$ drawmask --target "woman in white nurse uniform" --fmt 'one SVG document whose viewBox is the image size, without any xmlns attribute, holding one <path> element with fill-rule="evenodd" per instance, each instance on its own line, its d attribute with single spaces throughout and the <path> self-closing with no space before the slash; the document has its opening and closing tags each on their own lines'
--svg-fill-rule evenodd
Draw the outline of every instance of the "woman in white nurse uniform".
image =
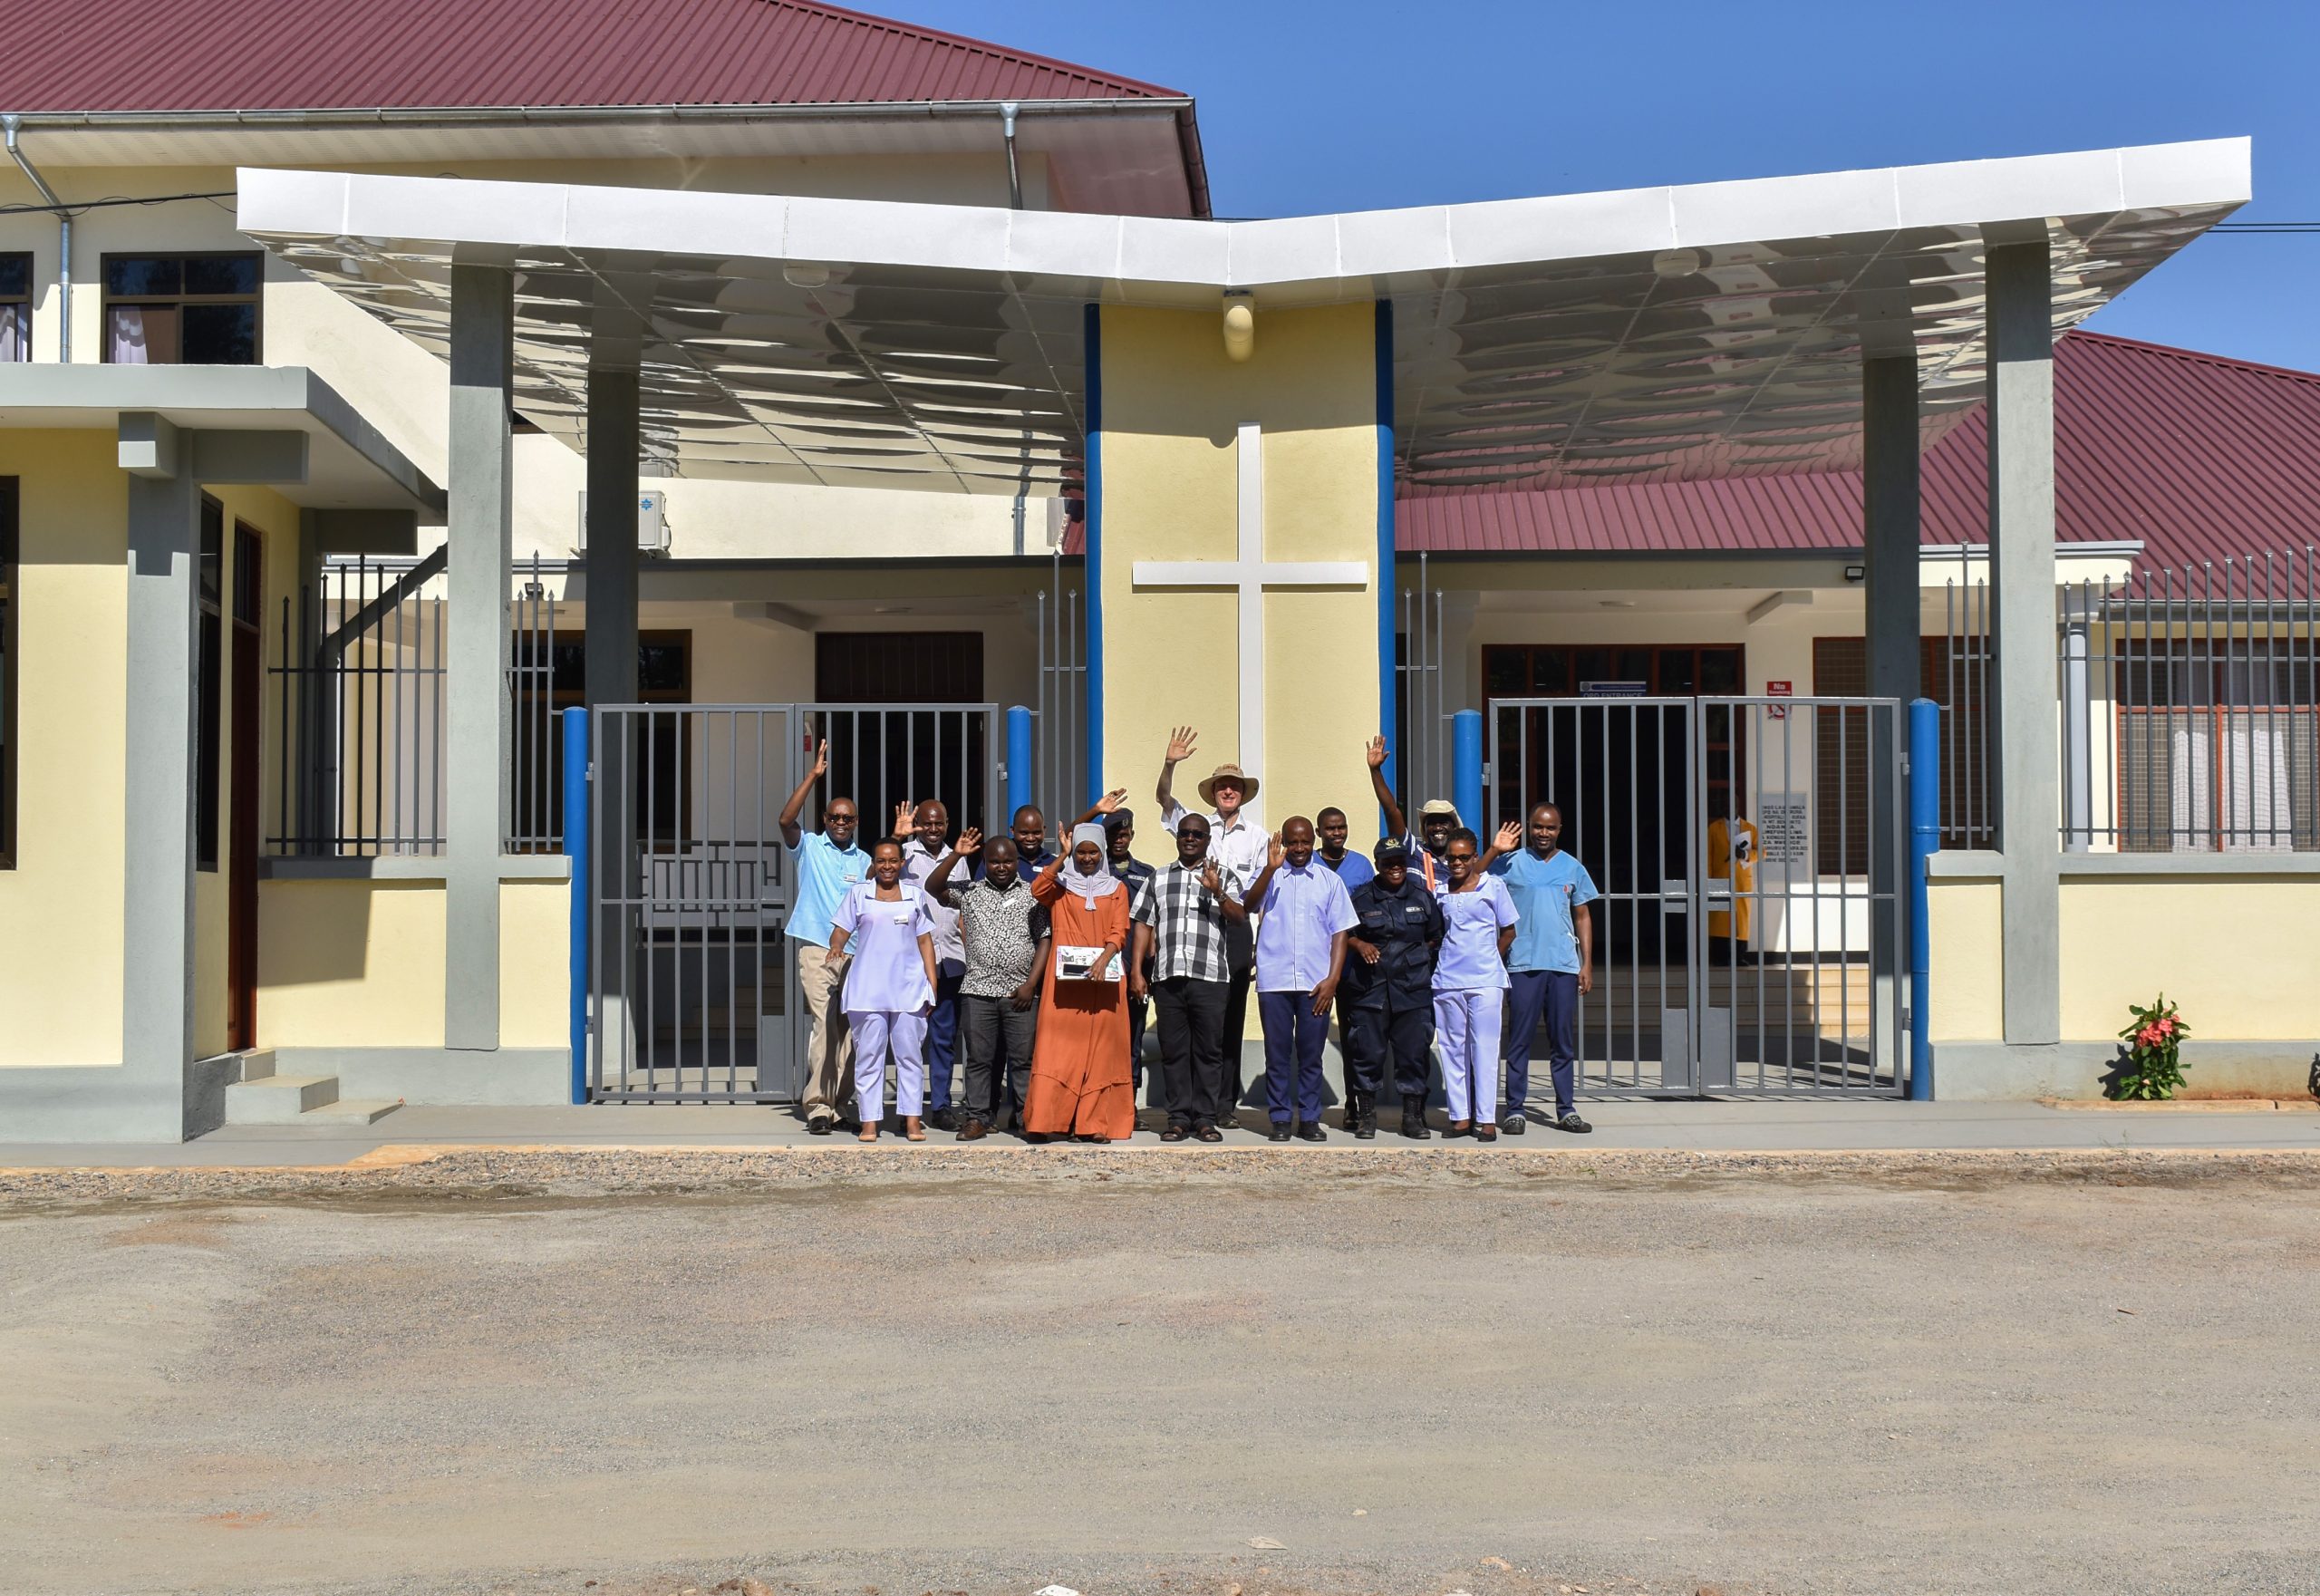
<svg viewBox="0 0 2320 1596">
<path fill-rule="evenodd" d="M 1503 955 L 1515 936 L 1520 915 L 1503 881 L 1484 870 L 1479 839 L 1471 829 L 1453 830 L 1445 848 L 1449 881 L 1440 901 L 1445 924 L 1433 978 L 1435 1020 L 1452 1137 L 1472 1134 L 1482 1141 L 1496 1140 L 1496 1096 L 1503 1001 L 1510 983 Z"/>
<path fill-rule="evenodd" d="M 885 1065 L 891 1054 L 895 1079 L 895 1107 L 908 1140 L 924 1140 L 921 1117 L 925 1085 L 923 1043 L 937 974 L 931 910 L 921 889 L 904 880 L 904 859 L 897 843 L 879 842 L 873 856 L 871 878 L 856 884 L 841 901 L 832 918 L 831 957 L 843 959 L 843 1006 L 855 1040 L 859 1141 L 875 1142 L 884 1113 Z"/>
</svg>

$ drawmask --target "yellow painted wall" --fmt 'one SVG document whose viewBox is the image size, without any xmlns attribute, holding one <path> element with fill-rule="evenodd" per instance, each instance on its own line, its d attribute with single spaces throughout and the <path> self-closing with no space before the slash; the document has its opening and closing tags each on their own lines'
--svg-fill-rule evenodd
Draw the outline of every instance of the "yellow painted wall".
<svg viewBox="0 0 2320 1596">
<path fill-rule="evenodd" d="M 1172 725 L 1192 723 L 1202 731 L 1199 752 L 1179 777 L 1184 801 L 1197 804 L 1192 783 L 1220 762 L 1233 760 L 1260 771 L 1267 824 L 1331 804 L 1355 810 L 1368 790 L 1360 745 L 1378 730 L 1374 311 L 1367 305 L 1259 314 L 1256 353 L 1244 364 L 1225 358 L 1216 314 L 1107 307 L 1103 313 L 1102 569 L 1106 785 L 1147 796 Z M 1231 592 L 1136 591 L 1131 572 L 1136 560 L 1229 560 L 1236 552 L 1236 429 L 1247 421 L 1262 426 L 1267 558 L 1359 560 L 1374 567 L 1366 589 L 1266 595 L 1268 748 L 1242 748 L 1238 721 L 1237 599 Z M 1147 827 L 1145 852 L 1157 857 L 1164 837 Z"/>
<path fill-rule="evenodd" d="M 2320 982 L 2315 979 L 2315 949 L 2320 949 L 2320 881 L 2220 876 L 2120 877 L 2065 876 L 2061 889 L 2062 1034 L 2064 1040 L 2112 1040 L 2126 1020 L 2129 1002 L 2148 1003 L 2161 992 L 2180 1005 L 2194 1039 L 2304 1041 L 2320 1036 Z"/>
<path fill-rule="evenodd" d="M 443 1040 L 446 942 L 445 892 L 441 882 L 276 880 L 260 882 L 259 1028 L 262 1043 L 273 1047 L 441 1047 Z"/>
<path fill-rule="evenodd" d="M 126 492 L 111 432 L 0 431 L 0 473 L 20 479 L 20 541 L 17 683 L 19 805 L 14 869 L 0 870 L 0 1066 L 119 1066 L 121 1057 L 126 621 Z"/>
<path fill-rule="evenodd" d="M 508 1048 L 566 1046 L 570 1038 L 570 883 L 564 881 L 503 881 L 500 893 L 501 1047 Z"/>
<path fill-rule="evenodd" d="M 1934 1041 L 1997 1040 L 2003 1038 L 2002 886 L 1995 880 L 1938 878 L 1929 885 L 1930 1036 Z"/>
</svg>

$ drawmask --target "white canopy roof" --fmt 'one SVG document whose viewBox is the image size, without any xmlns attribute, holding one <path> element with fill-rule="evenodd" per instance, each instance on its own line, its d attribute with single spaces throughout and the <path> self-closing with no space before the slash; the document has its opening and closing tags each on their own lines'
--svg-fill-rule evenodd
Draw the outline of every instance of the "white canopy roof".
<svg viewBox="0 0 2320 1596">
<path fill-rule="evenodd" d="M 1929 439 L 1983 393 L 1983 252 L 1988 243 L 2049 240 L 2058 335 L 2249 198 L 2249 143 L 2226 140 L 2080 153 L 1263 221 L 1213 222 L 833 199 L 256 169 L 239 173 L 240 228 L 432 349 L 448 346 L 450 266 L 457 260 L 516 267 L 519 406 L 579 448 L 591 341 L 614 341 L 640 363 L 646 454 L 681 475 L 1005 493 L 1063 491 L 1078 479 L 1084 420 L 1084 305 L 1093 302 L 1214 309 L 1227 288 L 1252 293 L 1261 343 L 1267 309 L 1384 299 L 1394 304 L 1397 467 L 1406 486 L 1470 489 L 1830 469 L 1858 464 L 1861 360 L 1915 350 Z"/>
</svg>

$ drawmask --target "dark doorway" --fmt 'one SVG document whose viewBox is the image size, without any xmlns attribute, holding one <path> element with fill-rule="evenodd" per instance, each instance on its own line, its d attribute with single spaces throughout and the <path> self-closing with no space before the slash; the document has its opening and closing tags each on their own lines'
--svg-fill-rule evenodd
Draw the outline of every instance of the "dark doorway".
<svg viewBox="0 0 2320 1596">
<path fill-rule="evenodd" d="M 241 1050 L 256 1047 L 257 864 L 260 842 L 261 727 L 264 668 L 260 620 L 263 611 L 263 543 L 257 531 L 238 521 L 234 526 L 229 670 L 231 714 L 227 758 L 229 799 L 227 831 L 227 1049 Z"/>
<path fill-rule="evenodd" d="M 983 634 L 979 632 L 824 632 L 816 634 L 817 661 L 816 701 L 824 703 L 978 703 L 983 701 Z"/>
<path fill-rule="evenodd" d="M 536 634 L 519 634 L 515 640 L 516 722 L 537 747 L 536 753 L 518 749 L 519 763 L 537 762 L 538 779 L 517 783 L 515 836 L 542 839 L 531 846 L 553 853 L 563 846 L 563 710 L 585 705 L 585 633 L 558 630 L 545 639 L 546 659 L 538 657 L 543 640 Z M 644 743 L 626 754 L 637 784 L 635 814 L 650 825 L 652 840 L 670 846 L 682 840 L 691 815 L 690 748 L 684 716 L 658 716 L 623 723 L 633 737 L 642 723 Z M 678 705 L 691 701 L 691 632 L 673 630 L 642 632 L 638 643 L 638 702 Z"/>
</svg>

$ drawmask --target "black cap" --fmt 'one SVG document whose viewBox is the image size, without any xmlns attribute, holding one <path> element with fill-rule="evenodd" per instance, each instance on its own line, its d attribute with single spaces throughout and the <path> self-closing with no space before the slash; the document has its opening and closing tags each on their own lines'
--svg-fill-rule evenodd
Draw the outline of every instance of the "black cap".
<svg viewBox="0 0 2320 1596">
<path fill-rule="evenodd" d="M 1102 817 L 1102 823 L 1107 834 L 1132 827 L 1134 819 L 1133 810 L 1121 808 L 1110 811 Z"/>
<path fill-rule="evenodd" d="M 1398 839 L 1386 839 L 1378 843 L 1373 850 L 1373 864 L 1381 868 L 1391 864 L 1408 865 L 1409 856 L 1406 844 Z"/>
</svg>

